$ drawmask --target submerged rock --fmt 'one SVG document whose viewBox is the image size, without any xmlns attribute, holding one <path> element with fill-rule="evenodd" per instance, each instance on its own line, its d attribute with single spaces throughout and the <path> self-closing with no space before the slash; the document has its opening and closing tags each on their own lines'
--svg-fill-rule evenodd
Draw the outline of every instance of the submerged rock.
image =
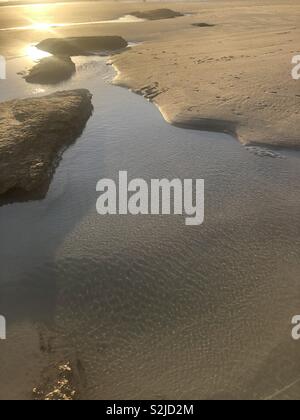
<svg viewBox="0 0 300 420">
<path fill-rule="evenodd" d="M 50 182 L 54 167 L 62 150 L 73 142 L 82 132 L 88 119 L 92 113 L 92 96 L 88 90 L 76 90 L 72 91 L 58 92 L 48 96 L 31 98 L 0 103 L 0 195 L 13 191 L 32 192 Z"/>
<path fill-rule="evenodd" d="M 257 156 L 261 157 L 265 157 L 279 159 L 284 159 L 284 156 L 279 153 L 265 147 L 255 146 L 246 146 L 246 149 L 250 152 Z"/>
<path fill-rule="evenodd" d="M 72 60 L 68 57 L 62 57 L 53 56 L 42 59 L 37 63 L 28 73 L 24 78 L 28 83 L 49 84 L 55 84 L 61 82 L 70 78 L 76 71 L 76 67 Z"/>
<path fill-rule="evenodd" d="M 153 20 L 171 19 L 173 18 L 185 16 L 182 13 L 173 11 L 174 10 L 168 9 L 154 9 L 156 10 L 152 10 L 143 12 L 137 11 L 130 14 L 140 19 Z"/>
<path fill-rule="evenodd" d="M 69 56 L 91 55 L 94 53 L 104 52 L 108 51 L 108 52 L 120 50 L 126 48 L 128 45 L 127 41 L 121 37 L 117 36 L 98 36 L 94 37 L 83 37 L 61 38 L 51 38 L 41 41 L 36 47 L 41 50 L 45 51 L 54 55 L 65 56 Z"/>
<path fill-rule="evenodd" d="M 79 399 L 79 395 L 78 390 L 76 386 L 76 379 L 70 362 L 66 362 L 68 363 L 58 365 L 56 368 L 50 369 L 45 378 L 42 386 L 33 389 L 33 400 L 56 401 L 68 401 L 75 400 Z"/>
</svg>

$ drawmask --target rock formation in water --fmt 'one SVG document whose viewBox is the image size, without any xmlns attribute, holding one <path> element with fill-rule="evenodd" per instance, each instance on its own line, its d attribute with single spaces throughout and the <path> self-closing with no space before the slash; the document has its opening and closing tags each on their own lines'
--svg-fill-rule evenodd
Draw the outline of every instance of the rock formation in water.
<svg viewBox="0 0 300 420">
<path fill-rule="evenodd" d="M 146 11 L 142 12 L 138 11 L 130 14 L 140 19 L 153 20 L 171 19 L 173 18 L 185 16 L 182 13 L 173 11 L 174 10 L 166 9 L 156 9 L 154 10 Z"/>
<path fill-rule="evenodd" d="M 54 55 L 63 56 L 81 56 L 93 54 L 93 53 L 117 51 L 126 48 L 128 45 L 127 41 L 121 37 L 117 36 L 97 36 L 93 37 L 83 37 L 61 38 L 50 38 L 42 41 L 35 46 L 39 49 L 45 51 Z"/>
<path fill-rule="evenodd" d="M 56 84 L 63 81 L 68 80 L 76 71 L 76 67 L 70 57 L 64 57 L 52 56 L 43 59 L 38 62 L 28 73 L 24 78 L 28 83 L 49 84 Z"/>
<path fill-rule="evenodd" d="M 216 25 L 203 22 L 199 22 L 201 23 L 194 23 L 191 25 L 195 27 L 206 28 L 213 27 Z"/>
<path fill-rule="evenodd" d="M 88 90 L 75 90 L 73 91 L 58 92 L 48 96 L 31 98 L 0 103 L 0 194 L 15 191 L 31 192 L 42 187 L 45 183 L 49 183 L 52 175 L 54 166 L 62 150 L 73 142 L 82 132 L 92 112 L 93 108 L 91 100 L 92 96 Z"/>
</svg>

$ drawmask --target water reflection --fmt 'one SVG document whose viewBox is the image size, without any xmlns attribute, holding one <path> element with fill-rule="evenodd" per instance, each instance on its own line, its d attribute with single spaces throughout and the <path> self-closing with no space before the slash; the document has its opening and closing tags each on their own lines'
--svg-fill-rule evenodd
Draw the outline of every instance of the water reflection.
<svg viewBox="0 0 300 420">
<path fill-rule="evenodd" d="M 127 15 L 113 20 L 87 21 L 83 22 L 49 23 L 43 22 L 33 22 L 29 25 L 13 27 L 4 28 L 0 29 L 0 31 L 24 31 L 30 30 L 47 32 L 48 31 L 52 32 L 56 28 L 72 27 L 81 26 L 87 26 L 103 24 L 124 23 L 137 23 L 144 22 L 144 20 L 131 15 Z"/>
<path fill-rule="evenodd" d="M 51 54 L 46 52 L 39 49 L 34 45 L 29 45 L 24 49 L 25 55 L 31 59 L 33 61 L 37 61 L 44 58 L 51 56 Z"/>
</svg>

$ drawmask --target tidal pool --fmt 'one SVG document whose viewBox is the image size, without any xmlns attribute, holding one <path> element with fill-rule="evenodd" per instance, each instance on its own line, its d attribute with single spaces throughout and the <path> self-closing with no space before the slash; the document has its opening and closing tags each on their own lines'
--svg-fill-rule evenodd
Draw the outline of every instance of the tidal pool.
<svg viewBox="0 0 300 420">
<path fill-rule="evenodd" d="M 33 63 L 25 57 L 8 62 L 8 78 L 1 86 L 1 100 L 47 94 L 56 90 L 87 88 L 93 93 L 94 113 L 81 137 L 64 154 L 45 199 L 0 206 L 0 313 L 6 316 L 8 340 L 0 343 L 0 398 L 29 398 L 33 387 L 40 383 L 43 370 L 56 361 L 71 361 L 80 366 L 80 386 L 83 397 L 97 399 L 300 398 L 300 345 L 291 339 L 291 320 L 300 310 L 299 273 L 300 209 L 300 153 L 280 150 L 280 160 L 266 154 L 252 153 L 228 135 L 181 129 L 168 125 L 154 106 L 133 93 L 110 84 L 114 72 L 103 57 L 76 58 L 77 73 L 71 80 L 55 87 L 28 85 L 17 73 Z M 119 170 L 126 170 L 132 178 L 183 178 L 205 178 L 205 221 L 202 226 L 186 227 L 181 216 L 99 216 L 96 211 L 96 184 L 100 178 L 117 178 Z"/>
</svg>

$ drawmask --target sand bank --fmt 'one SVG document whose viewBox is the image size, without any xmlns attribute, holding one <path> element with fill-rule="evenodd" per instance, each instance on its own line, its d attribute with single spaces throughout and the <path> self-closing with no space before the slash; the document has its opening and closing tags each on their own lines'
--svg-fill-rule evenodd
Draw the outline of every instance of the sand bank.
<svg viewBox="0 0 300 420">
<path fill-rule="evenodd" d="M 119 71 L 116 83 L 130 88 L 148 97 L 156 103 L 167 121 L 175 125 L 233 133 L 244 144 L 254 143 L 288 147 L 300 147 L 299 123 L 300 83 L 291 78 L 292 57 L 299 52 L 300 29 L 298 24 L 300 16 L 300 5 L 296 0 L 230 1 L 209 1 L 198 5 L 198 14 L 184 18 L 185 26 L 173 32 L 166 32 L 156 39 L 115 57 L 113 63 Z M 200 21 L 215 27 L 196 27 L 192 25 Z M 160 25 L 169 25 L 165 21 Z"/>
</svg>

